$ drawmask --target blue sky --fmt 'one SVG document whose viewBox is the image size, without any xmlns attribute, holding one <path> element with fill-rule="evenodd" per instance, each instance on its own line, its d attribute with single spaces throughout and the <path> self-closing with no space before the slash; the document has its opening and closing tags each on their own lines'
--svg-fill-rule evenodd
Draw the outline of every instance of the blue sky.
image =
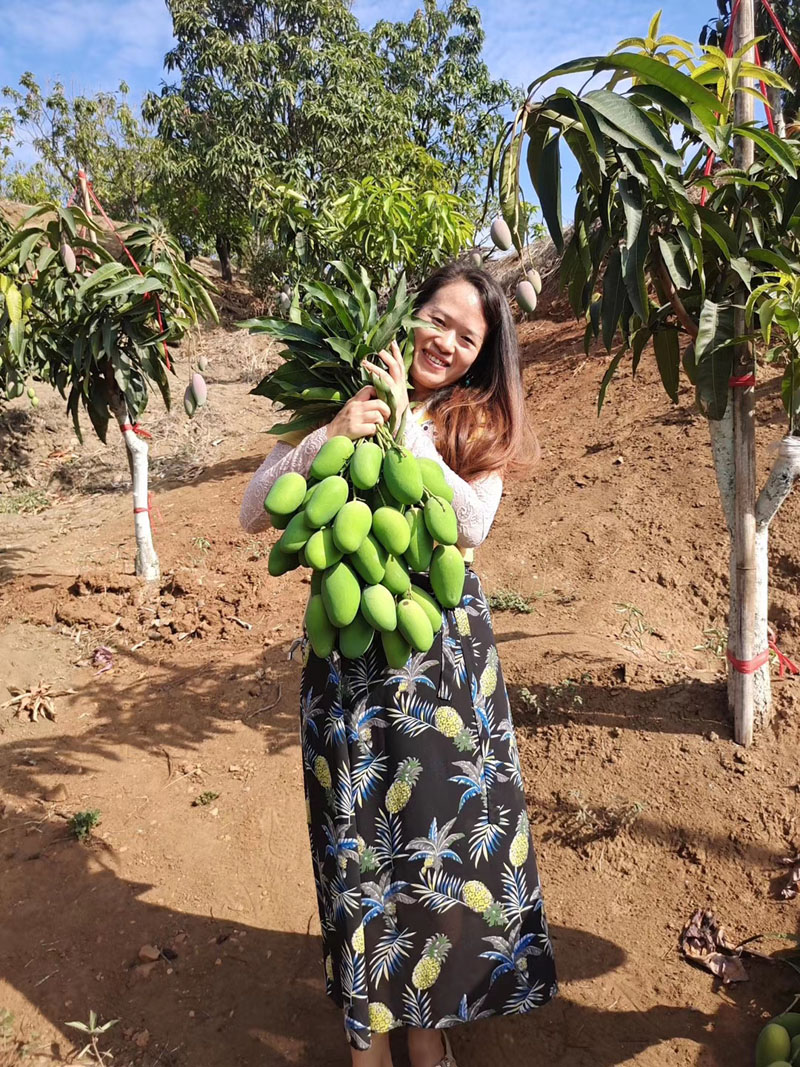
<svg viewBox="0 0 800 1067">
<path fill-rule="evenodd" d="M 71 95 L 114 89 L 122 79 L 130 85 L 132 98 L 138 103 L 146 89 L 157 88 L 164 77 L 163 58 L 172 44 L 171 21 L 163 0 L 49 0 L 28 0 L 13 19 L 5 18 L 0 43 L 0 84 L 16 84 L 22 72 L 30 69 L 42 85 L 60 79 Z M 523 86 L 554 65 L 579 56 L 604 53 L 625 36 L 643 35 L 656 8 L 654 0 L 532 0 L 512 6 L 505 0 L 478 0 L 486 34 L 484 57 L 493 75 Z M 716 12 L 714 0 L 675 0 L 665 6 L 661 30 L 696 40 L 701 23 Z M 381 18 L 409 19 L 419 5 L 418 0 L 356 0 L 352 9 L 366 28 Z M 22 145 L 17 157 L 28 162 L 31 150 Z M 564 177 L 574 180 L 572 166 Z"/>
</svg>

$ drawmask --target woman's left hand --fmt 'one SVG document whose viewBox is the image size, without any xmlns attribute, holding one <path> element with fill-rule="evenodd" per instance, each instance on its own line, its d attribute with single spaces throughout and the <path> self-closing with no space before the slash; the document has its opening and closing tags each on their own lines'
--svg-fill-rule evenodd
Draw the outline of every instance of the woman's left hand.
<svg viewBox="0 0 800 1067">
<path fill-rule="evenodd" d="M 381 360 L 384 366 L 364 360 L 361 365 L 377 379 L 376 384 L 380 384 L 391 397 L 390 404 L 395 413 L 393 431 L 399 426 L 405 413 L 409 406 L 408 391 L 405 368 L 402 355 L 396 341 L 392 341 L 389 349 L 380 351 L 375 358 Z"/>
</svg>

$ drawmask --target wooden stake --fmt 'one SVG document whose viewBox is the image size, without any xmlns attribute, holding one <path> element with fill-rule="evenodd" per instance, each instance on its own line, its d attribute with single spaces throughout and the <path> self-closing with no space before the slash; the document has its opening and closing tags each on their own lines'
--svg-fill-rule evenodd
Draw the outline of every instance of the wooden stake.
<svg viewBox="0 0 800 1067">
<path fill-rule="evenodd" d="M 735 595 L 731 602 L 737 607 L 729 621 L 729 647 L 738 660 L 750 661 L 763 649 L 754 648 L 756 608 L 756 517 L 755 393 L 752 387 L 735 387 L 729 400 L 733 406 L 735 481 L 733 540 Z M 732 683 L 729 689 L 734 719 L 734 736 L 738 743 L 749 747 L 753 739 L 754 711 L 754 675 L 733 671 Z M 734 29 L 734 53 L 754 38 L 754 0 L 740 0 L 739 12 Z M 735 96 L 734 117 L 737 127 L 754 122 L 754 97 L 740 89 Z M 750 138 L 736 137 L 734 143 L 734 166 L 746 170 L 753 164 L 754 146 Z M 735 375 L 748 375 L 754 373 L 754 353 L 750 342 L 737 346 Z M 748 293 L 743 286 L 739 293 L 735 315 L 735 336 L 742 336 L 747 332 L 744 313 Z M 752 48 L 743 56 L 746 62 L 754 62 L 754 52 Z M 752 85 L 749 79 L 739 84 Z"/>
</svg>

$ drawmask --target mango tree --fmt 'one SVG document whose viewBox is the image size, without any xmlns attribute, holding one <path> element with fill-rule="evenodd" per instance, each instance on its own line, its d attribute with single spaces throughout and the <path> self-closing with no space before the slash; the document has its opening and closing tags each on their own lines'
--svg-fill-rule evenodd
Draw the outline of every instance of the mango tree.
<svg viewBox="0 0 800 1067">
<path fill-rule="evenodd" d="M 769 526 L 800 472 L 798 437 L 784 438 L 762 491 L 744 483 L 734 447 L 735 429 L 754 422 L 755 339 L 772 324 L 780 337 L 797 338 L 796 306 L 787 312 L 799 273 L 800 144 L 781 140 L 737 113 L 736 102 L 756 93 L 749 80 L 757 76 L 780 88 L 785 84 L 775 72 L 761 71 L 746 59 L 750 44 L 746 39 L 730 59 L 717 47 L 704 46 L 699 53 L 675 37 L 659 38 L 657 18 L 637 51 L 626 41 L 608 56 L 583 58 L 557 67 L 532 84 L 528 97 L 496 146 L 492 169 L 506 223 L 516 232 L 519 215 L 521 165 L 525 160 L 553 242 L 563 254 L 560 277 L 576 315 L 586 318 L 585 350 L 599 337 L 612 357 L 600 389 L 599 408 L 620 362 L 629 354 L 634 374 L 651 340 L 665 391 L 676 404 L 682 371 L 694 385 L 699 408 L 709 419 L 713 456 L 723 509 L 731 537 L 731 572 L 729 701 L 735 706 L 736 739 L 748 744 L 752 736 L 740 698 L 744 678 L 758 724 L 765 722 L 770 706 L 767 547 Z M 797 418 L 800 377 L 797 346 L 784 342 L 771 356 L 784 364 L 783 396 L 787 411 Z M 561 152 L 566 146 L 580 166 L 572 231 L 562 229 Z M 588 79 L 578 94 L 562 86 L 541 100 L 534 99 L 544 82 L 580 73 Z M 704 173 L 709 151 L 719 160 L 713 177 Z M 593 77 L 610 73 L 607 83 L 589 88 Z M 785 278 L 791 294 L 772 290 Z M 752 147 L 751 157 L 733 150 L 743 145 Z M 747 563 L 748 535 L 753 548 L 753 563 Z M 750 675 L 732 666 L 747 661 Z"/>
<path fill-rule="evenodd" d="M 137 419 L 145 411 L 152 388 L 157 388 L 169 409 L 168 345 L 176 343 L 201 317 L 217 319 L 205 277 L 186 264 L 181 250 L 158 222 L 139 223 L 121 232 L 131 257 L 122 254 L 121 240 L 107 233 L 99 241 L 92 238 L 98 224 L 78 207 L 66 208 L 54 203 L 43 203 L 30 210 L 0 248 L 0 402 L 22 396 L 30 382 L 44 381 L 57 389 L 66 402 L 77 436 L 82 439 L 80 416 L 82 408 L 99 438 L 104 442 L 112 419 L 123 433 L 132 477 L 136 546 L 135 573 L 151 581 L 159 576 L 159 566 L 152 540 L 148 492 L 148 445 L 137 429 Z"/>
</svg>

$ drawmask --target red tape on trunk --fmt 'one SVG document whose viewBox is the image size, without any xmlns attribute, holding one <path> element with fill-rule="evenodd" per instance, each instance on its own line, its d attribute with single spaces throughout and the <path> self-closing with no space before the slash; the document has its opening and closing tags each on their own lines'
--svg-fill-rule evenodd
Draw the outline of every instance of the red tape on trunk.
<svg viewBox="0 0 800 1067">
<path fill-rule="evenodd" d="M 135 422 L 134 424 L 125 423 L 120 426 L 120 431 L 123 433 L 127 431 L 131 431 L 141 438 L 151 440 L 152 438 L 152 434 L 141 427 L 139 423 Z"/>
<path fill-rule="evenodd" d="M 786 673 L 791 675 L 800 674 L 800 667 L 779 649 L 775 641 L 771 637 L 768 642 L 768 648 L 750 660 L 738 660 L 728 648 L 726 652 L 727 660 L 738 673 L 747 674 L 753 674 L 767 664 L 771 650 L 777 655 L 779 663 L 779 677 L 783 678 Z"/>
<path fill-rule="evenodd" d="M 754 387 L 756 384 L 756 379 L 755 374 L 748 374 L 746 375 L 734 376 L 729 379 L 729 386 L 732 388 L 745 388 Z"/>
</svg>

